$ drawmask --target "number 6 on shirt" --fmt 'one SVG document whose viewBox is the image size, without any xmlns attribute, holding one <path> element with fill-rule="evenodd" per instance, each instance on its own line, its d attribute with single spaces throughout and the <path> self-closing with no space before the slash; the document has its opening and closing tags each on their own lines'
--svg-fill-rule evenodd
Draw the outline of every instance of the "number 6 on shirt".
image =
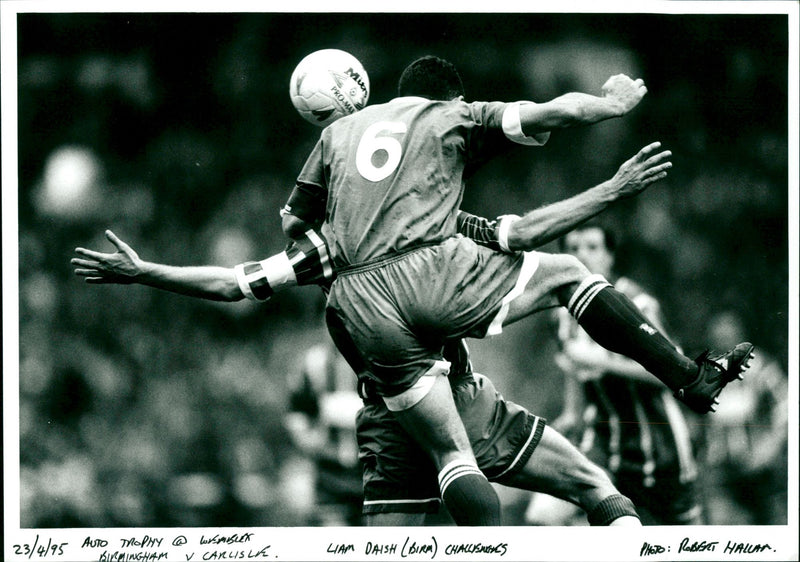
<svg viewBox="0 0 800 562">
<path fill-rule="evenodd" d="M 406 123 L 398 122 L 381 121 L 373 124 L 366 129 L 359 142 L 356 154 L 356 166 L 359 174 L 369 181 L 376 182 L 380 181 L 392 174 L 399 164 L 402 153 L 402 146 L 396 138 L 389 136 L 381 136 L 382 133 L 394 134 L 392 133 L 402 134 L 407 131 Z M 387 160 L 379 166 L 374 165 L 372 158 L 374 154 L 381 150 L 387 151 Z"/>
</svg>

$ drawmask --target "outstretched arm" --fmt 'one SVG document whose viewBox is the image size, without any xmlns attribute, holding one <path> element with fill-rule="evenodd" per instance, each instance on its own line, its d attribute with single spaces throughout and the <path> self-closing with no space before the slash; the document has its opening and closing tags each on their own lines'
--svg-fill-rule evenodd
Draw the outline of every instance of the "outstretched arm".
<svg viewBox="0 0 800 562">
<path fill-rule="evenodd" d="M 556 129 L 584 125 L 588 125 L 627 114 L 639 103 L 648 91 L 642 79 L 633 80 L 622 73 L 609 78 L 603 86 L 601 96 L 574 92 L 565 94 L 544 103 L 521 103 L 519 107 L 519 120 L 523 131 L 527 137 Z"/>
<path fill-rule="evenodd" d="M 137 283 L 184 295 L 218 301 L 232 302 L 246 298 L 256 301 L 266 301 L 276 292 L 295 285 L 318 285 L 324 287 L 331 283 L 335 275 L 330 260 L 326 242 L 319 234 L 312 230 L 308 230 L 300 235 L 283 251 L 260 261 L 249 261 L 230 268 L 214 266 L 179 267 L 148 262 L 141 259 L 133 249 L 107 229 L 106 237 L 118 250 L 114 253 L 104 253 L 76 247 L 76 252 L 80 257 L 71 259 L 72 265 L 76 266 L 75 273 L 91 284 L 128 284 Z"/>
<path fill-rule="evenodd" d="M 104 253 L 77 247 L 75 251 L 80 257 L 71 259 L 71 265 L 76 266 L 75 274 L 84 278 L 88 284 L 142 284 L 176 293 L 210 300 L 231 302 L 240 300 L 245 297 L 240 288 L 233 268 L 210 266 L 178 267 L 148 262 L 141 259 L 135 251 L 108 229 L 105 237 L 117 248 L 115 253 Z"/>
<path fill-rule="evenodd" d="M 461 211 L 458 216 L 459 232 L 479 243 L 504 251 L 525 251 L 534 249 L 560 237 L 582 223 L 597 215 L 617 200 L 634 196 L 643 191 L 653 183 L 667 177 L 667 171 L 672 165 L 669 160 L 671 151 L 656 152 L 662 143 L 654 142 L 640 150 L 636 155 L 621 165 L 616 174 L 609 180 L 570 198 L 530 211 L 522 217 L 507 215 L 493 221 Z"/>
<path fill-rule="evenodd" d="M 669 159 L 672 155 L 670 151 L 655 152 L 661 147 L 661 143 L 654 142 L 640 150 L 635 156 L 623 163 L 612 178 L 590 189 L 565 200 L 533 210 L 508 226 L 507 245 L 511 251 L 533 249 L 560 237 L 582 223 L 599 214 L 615 201 L 632 197 L 642 192 L 653 183 L 667 177 L 667 171 L 672 165 Z"/>
</svg>

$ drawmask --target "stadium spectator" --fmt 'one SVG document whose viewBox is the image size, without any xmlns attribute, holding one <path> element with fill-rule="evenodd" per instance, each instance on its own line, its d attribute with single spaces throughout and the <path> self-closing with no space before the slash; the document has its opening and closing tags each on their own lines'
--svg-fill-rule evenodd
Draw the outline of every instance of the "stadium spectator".
<svg viewBox="0 0 800 562">
<path fill-rule="evenodd" d="M 326 338 L 322 342 L 313 346 L 302 354 L 298 371 L 291 377 L 289 407 L 284 422 L 295 445 L 313 464 L 313 508 L 309 514 L 309 524 L 315 526 L 360 525 L 363 496 L 361 472 L 356 437 L 356 415 L 362 404 L 356 389 L 356 379 L 352 370 L 330 340 Z"/>
<path fill-rule="evenodd" d="M 741 384 L 731 387 L 716 412 L 704 427 L 704 466 L 706 470 L 703 480 L 710 524 L 773 525 L 787 524 L 788 448 L 788 379 L 786 371 L 774 357 L 762 350 L 753 359 L 750 369 L 751 373 Z M 741 335 L 746 330 L 742 317 L 733 310 L 725 310 L 712 317 L 708 323 L 707 338 L 712 346 L 719 348 Z"/>
</svg>

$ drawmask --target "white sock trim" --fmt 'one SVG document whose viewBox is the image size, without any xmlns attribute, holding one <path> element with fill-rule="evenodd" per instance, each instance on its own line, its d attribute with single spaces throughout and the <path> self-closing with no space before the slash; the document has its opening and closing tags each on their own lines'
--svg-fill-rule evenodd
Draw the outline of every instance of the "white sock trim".
<svg viewBox="0 0 800 562">
<path fill-rule="evenodd" d="M 587 277 L 581 282 L 569 301 L 567 307 L 571 315 L 579 320 L 581 316 L 585 311 L 587 307 L 597 294 L 603 289 L 612 285 L 603 276 L 598 274 L 592 274 Z"/>
<path fill-rule="evenodd" d="M 477 474 L 484 478 L 485 477 L 476 464 L 472 462 L 460 460 L 455 460 L 447 464 L 440 472 L 438 476 L 440 490 L 443 497 L 447 487 L 460 477 L 470 474 Z"/>
</svg>

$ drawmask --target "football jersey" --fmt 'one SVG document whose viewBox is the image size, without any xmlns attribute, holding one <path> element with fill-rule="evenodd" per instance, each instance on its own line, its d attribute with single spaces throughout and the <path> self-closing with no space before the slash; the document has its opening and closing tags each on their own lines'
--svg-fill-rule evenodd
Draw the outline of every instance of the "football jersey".
<svg viewBox="0 0 800 562">
<path fill-rule="evenodd" d="M 333 263 L 338 267 L 360 264 L 422 245 L 439 242 L 457 233 L 456 214 L 462 199 L 463 181 L 486 159 L 514 145 L 504 132 L 504 111 L 509 104 L 494 102 L 433 101 L 417 97 L 400 97 L 387 103 L 368 107 L 356 113 L 338 120 L 325 129 L 297 179 L 298 186 L 326 201 L 324 213 L 329 229 Z M 525 138 L 524 144 L 541 144 L 545 138 Z"/>
</svg>

